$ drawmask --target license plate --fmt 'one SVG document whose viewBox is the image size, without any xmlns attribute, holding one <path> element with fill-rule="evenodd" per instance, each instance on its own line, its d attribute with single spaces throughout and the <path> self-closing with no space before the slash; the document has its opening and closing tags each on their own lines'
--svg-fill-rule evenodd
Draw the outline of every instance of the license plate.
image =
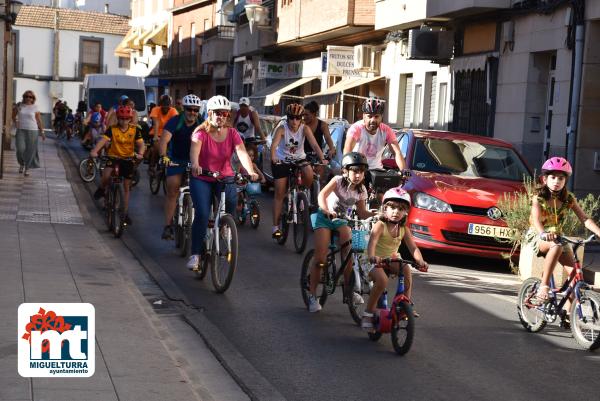
<svg viewBox="0 0 600 401">
<path fill-rule="evenodd" d="M 512 238 L 513 230 L 506 227 L 479 224 L 469 223 L 468 228 L 468 234 L 475 235 L 490 237 L 503 238 Z"/>
</svg>

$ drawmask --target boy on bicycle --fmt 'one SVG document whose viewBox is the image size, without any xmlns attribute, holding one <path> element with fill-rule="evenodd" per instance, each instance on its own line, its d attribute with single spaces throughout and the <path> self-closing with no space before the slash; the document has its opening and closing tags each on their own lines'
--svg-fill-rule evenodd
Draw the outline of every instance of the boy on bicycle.
<svg viewBox="0 0 600 401">
<path fill-rule="evenodd" d="M 384 194 L 382 203 L 380 220 L 372 227 L 368 247 L 369 260 L 372 264 L 368 273 L 374 284 L 369 297 L 362 320 L 361 327 L 367 330 L 373 330 L 373 319 L 378 300 L 388 285 L 388 277 L 387 273 L 398 274 L 400 270 L 399 263 L 381 266 L 382 259 L 399 257 L 398 251 L 402 241 L 404 241 L 420 270 L 424 272 L 428 270 L 428 265 L 424 260 L 420 251 L 416 245 L 410 232 L 405 226 L 411 203 L 410 195 L 400 186 L 389 190 Z M 404 276 L 405 294 L 411 300 L 412 286 L 412 280 L 410 266 L 405 264 L 401 269 Z M 415 318 L 420 315 L 413 310 Z"/>
</svg>

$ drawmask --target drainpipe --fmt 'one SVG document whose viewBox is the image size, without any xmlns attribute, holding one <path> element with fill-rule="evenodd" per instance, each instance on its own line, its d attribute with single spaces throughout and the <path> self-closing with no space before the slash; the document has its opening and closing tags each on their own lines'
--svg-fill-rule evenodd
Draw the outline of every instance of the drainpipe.
<svg viewBox="0 0 600 401">
<path fill-rule="evenodd" d="M 574 51 L 575 53 L 575 58 L 573 79 L 572 92 L 572 97 L 570 107 L 570 124 L 567 128 L 567 160 L 569 160 L 574 170 L 575 170 L 575 157 L 578 123 L 581 89 L 583 59 L 584 37 L 584 20 L 579 20 L 576 26 L 576 35 Z M 574 190 L 574 179 L 570 179 L 568 184 L 570 192 Z"/>
<path fill-rule="evenodd" d="M 53 33 L 54 35 L 53 62 L 53 81 L 59 81 L 59 50 L 60 42 L 58 26 L 59 22 L 59 10 L 55 8 L 54 25 Z"/>
</svg>

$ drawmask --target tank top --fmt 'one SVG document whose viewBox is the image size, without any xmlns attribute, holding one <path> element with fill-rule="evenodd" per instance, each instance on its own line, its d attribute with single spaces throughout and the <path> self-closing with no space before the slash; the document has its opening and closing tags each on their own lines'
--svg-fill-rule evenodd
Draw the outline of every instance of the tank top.
<svg viewBox="0 0 600 401">
<path fill-rule="evenodd" d="M 573 205 L 576 199 L 573 193 L 568 192 L 567 199 L 560 207 L 555 209 L 551 204 L 551 202 L 538 195 L 537 199 L 541 210 L 541 221 L 545 231 L 561 234 L 567 214 Z M 530 215 L 530 224 L 532 228 L 534 225 Z"/>
<path fill-rule="evenodd" d="M 238 112 L 235 122 L 235 127 L 240 134 L 244 139 L 255 138 L 255 128 L 251 118 L 252 114 L 250 111 L 246 117 L 244 117 Z"/>
<path fill-rule="evenodd" d="M 401 243 L 405 233 L 405 227 L 399 227 L 399 233 L 398 237 L 392 237 L 392 236 L 388 229 L 387 223 L 384 223 L 384 231 L 377 241 L 375 252 L 375 256 L 384 257 L 389 257 L 396 253 L 398 253 L 398 249 Z"/>
<path fill-rule="evenodd" d="M 304 131 L 304 124 L 301 124 L 296 132 L 292 132 L 289 128 L 287 122 L 282 125 L 284 128 L 284 134 L 276 150 L 277 157 L 282 161 L 285 159 L 301 160 L 306 158 L 306 155 L 304 151 L 304 144 L 305 140 Z"/>
<path fill-rule="evenodd" d="M 323 149 L 324 139 L 324 134 L 322 130 L 322 125 L 323 121 L 319 119 L 317 119 L 317 126 L 313 134 L 317 143 L 321 149 Z M 313 153 L 315 152 L 312 147 L 308 141 L 305 141 L 304 148 L 305 152 L 308 153 Z"/>
</svg>

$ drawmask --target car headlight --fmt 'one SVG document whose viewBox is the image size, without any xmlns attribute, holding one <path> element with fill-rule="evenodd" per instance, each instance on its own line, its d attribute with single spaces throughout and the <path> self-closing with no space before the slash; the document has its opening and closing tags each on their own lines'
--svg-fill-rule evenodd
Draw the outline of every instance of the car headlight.
<svg viewBox="0 0 600 401">
<path fill-rule="evenodd" d="M 419 192 L 414 195 L 414 205 L 415 207 L 435 212 L 446 213 L 451 213 L 452 209 L 449 204 L 439 199 L 424 193 Z"/>
</svg>

